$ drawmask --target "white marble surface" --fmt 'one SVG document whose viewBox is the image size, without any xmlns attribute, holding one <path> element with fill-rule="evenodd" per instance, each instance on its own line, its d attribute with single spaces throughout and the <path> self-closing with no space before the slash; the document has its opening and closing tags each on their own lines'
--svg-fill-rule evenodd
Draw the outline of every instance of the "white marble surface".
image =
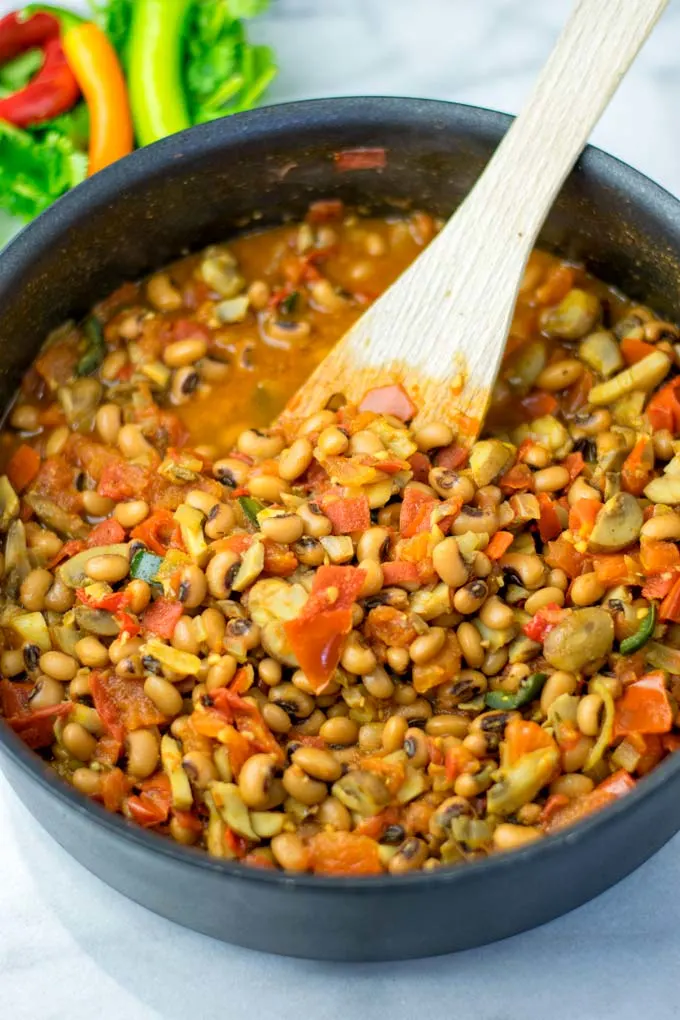
<svg viewBox="0 0 680 1020">
<path fill-rule="evenodd" d="M 641 1015 L 667 1020 L 678 1015 L 676 970 L 680 954 L 680 836 L 625 882 L 582 909 L 539 930 L 488 948 L 436 960 L 387 965 L 345 966 L 289 961 L 226 947 L 157 918 L 112 892 L 72 861 L 26 813 L 0 777 L 0 1019 L 9 1020 L 189 1020 L 290 1020 L 294 1018 L 387 1020 L 438 1015 L 477 1020 L 638 1020 Z M 517 111 L 570 5 L 564 0 L 275 0 L 271 13 L 257 27 L 257 36 L 276 46 L 282 71 L 270 99 L 280 101 L 312 96 L 381 93 L 440 97 Z M 594 140 L 680 195 L 679 71 L 680 10 L 675 0 L 595 132 Z M 16 6 L 12 0 L 0 0 L 0 15 Z"/>
</svg>

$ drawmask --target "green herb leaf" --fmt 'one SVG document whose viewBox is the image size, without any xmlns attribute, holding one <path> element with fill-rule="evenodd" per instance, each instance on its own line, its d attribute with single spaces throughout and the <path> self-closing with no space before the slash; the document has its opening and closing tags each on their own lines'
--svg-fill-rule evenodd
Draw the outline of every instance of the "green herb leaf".
<svg viewBox="0 0 680 1020">
<path fill-rule="evenodd" d="M 84 331 L 87 345 L 85 352 L 80 359 L 76 367 L 76 374 L 82 377 L 90 374 L 97 370 L 102 363 L 106 354 L 106 344 L 100 320 L 91 316 L 84 324 Z"/>
<path fill-rule="evenodd" d="M 243 511 L 249 522 L 258 528 L 259 526 L 257 514 L 265 509 L 265 505 L 255 498 L 247 496 L 241 496 L 238 500 Z"/>
<path fill-rule="evenodd" d="M 17 128 L 4 121 L 0 121 L 0 207 L 15 216 L 31 220 L 65 192 L 83 180 L 87 173 L 87 157 L 74 143 L 64 130 L 65 121 L 71 114 L 61 118 L 60 128 L 54 128 L 51 121 L 37 129 L 27 131 Z"/>
</svg>

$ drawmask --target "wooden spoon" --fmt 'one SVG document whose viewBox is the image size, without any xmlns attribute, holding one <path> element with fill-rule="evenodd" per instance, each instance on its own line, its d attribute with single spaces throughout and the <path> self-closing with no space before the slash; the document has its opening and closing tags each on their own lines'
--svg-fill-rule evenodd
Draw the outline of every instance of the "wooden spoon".
<svg viewBox="0 0 680 1020">
<path fill-rule="evenodd" d="M 373 388 L 400 382 L 418 407 L 416 425 L 435 419 L 456 427 L 461 440 L 473 442 L 481 426 L 500 363 L 526 261 L 554 199 L 620 81 L 666 5 L 668 0 L 579 0 L 521 114 L 517 117 L 475 186 L 451 220 L 419 257 L 349 330 L 285 407 L 283 417 L 303 418 L 323 408 L 332 394 L 342 393 L 355 402 Z"/>
</svg>

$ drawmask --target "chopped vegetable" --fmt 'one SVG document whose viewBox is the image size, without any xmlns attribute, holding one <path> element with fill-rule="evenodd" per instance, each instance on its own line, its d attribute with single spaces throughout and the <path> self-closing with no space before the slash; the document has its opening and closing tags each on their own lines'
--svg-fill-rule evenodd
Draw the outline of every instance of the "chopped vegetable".
<svg viewBox="0 0 680 1020">
<path fill-rule="evenodd" d="M 182 603 L 162 597 L 155 600 L 145 611 L 142 618 L 142 626 L 145 631 L 155 634 L 164 639 L 170 639 L 177 623 L 183 612 Z"/>
<path fill-rule="evenodd" d="M 19 493 L 23 492 L 34 480 L 38 474 L 41 462 L 40 455 L 30 446 L 22 443 L 13 454 L 7 466 L 7 477 L 13 489 Z"/>
<path fill-rule="evenodd" d="M 265 505 L 261 501 L 249 496 L 240 496 L 238 501 L 248 521 L 257 529 L 258 527 L 258 515 L 265 509 Z"/>
<path fill-rule="evenodd" d="M 504 691 L 499 689 L 492 691 L 488 691 L 485 695 L 485 704 L 492 709 L 515 710 L 536 699 L 539 695 L 548 677 L 546 673 L 537 672 L 529 675 L 522 680 L 515 692 Z"/>
<path fill-rule="evenodd" d="M 654 603 L 651 603 L 645 617 L 641 623 L 637 632 L 629 637 L 623 640 L 620 645 L 620 652 L 624 655 L 628 655 L 634 653 L 647 644 L 653 635 L 656 623 L 656 607 Z"/>
<path fill-rule="evenodd" d="M 158 573 L 163 562 L 163 558 L 155 554 L 141 550 L 135 554 L 131 561 L 130 568 L 130 576 L 134 579 L 143 580 L 150 584 L 156 581 Z"/>
<path fill-rule="evenodd" d="M 622 696 L 616 703 L 613 734 L 614 738 L 634 732 L 643 734 L 666 733 L 672 729 L 673 713 L 670 703 L 666 686 L 665 673 L 661 670 L 647 674 L 637 681 L 627 686 Z"/>
<path fill-rule="evenodd" d="M 78 363 L 76 371 L 79 376 L 86 376 L 96 371 L 104 360 L 106 349 L 101 322 L 95 317 L 89 317 L 83 326 L 87 345 L 85 352 Z"/>
</svg>

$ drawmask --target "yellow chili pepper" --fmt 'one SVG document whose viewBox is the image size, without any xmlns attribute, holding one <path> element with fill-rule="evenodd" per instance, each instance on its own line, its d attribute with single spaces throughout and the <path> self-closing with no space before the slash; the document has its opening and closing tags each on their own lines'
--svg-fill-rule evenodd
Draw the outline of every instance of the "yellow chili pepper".
<svg viewBox="0 0 680 1020">
<path fill-rule="evenodd" d="M 68 62 L 86 101 L 90 116 L 89 164 L 88 172 L 90 176 L 132 151 L 134 142 L 132 122 L 126 83 L 116 52 L 104 33 L 92 22 L 83 22 L 67 29 L 62 38 L 62 44 Z"/>
</svg>

